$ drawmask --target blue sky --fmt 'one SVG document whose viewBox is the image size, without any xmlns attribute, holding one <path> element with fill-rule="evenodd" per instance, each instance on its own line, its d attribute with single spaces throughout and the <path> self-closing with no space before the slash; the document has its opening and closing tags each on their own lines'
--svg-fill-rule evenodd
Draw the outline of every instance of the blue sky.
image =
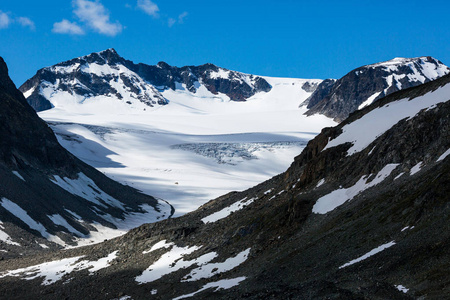
<svg viewBox="0 0 450 300">
<path fill-rule="evenodd" d="M 133 0 L 67 0 L 25 1 L 1 1 L 0 6 L 0 54 L 8 63 L 10 74 L 16 85 L 20 85 L 40 68 L 73 58 L 113 47 L 122 56 L 135 62 L 155 64 L 161 60 L 175 66 L 196 65 L 210 62 L 225 68 L 253 74 L 283 77 L 312 78 L 339 78 L 356 67 L 397 57 L 410 57 L 430 55 L 450 66 L 450 1 L 364 1 L 324 1 L 280 0 L 276 1 L 230 0 L 225 1 Z"/>
</svg>

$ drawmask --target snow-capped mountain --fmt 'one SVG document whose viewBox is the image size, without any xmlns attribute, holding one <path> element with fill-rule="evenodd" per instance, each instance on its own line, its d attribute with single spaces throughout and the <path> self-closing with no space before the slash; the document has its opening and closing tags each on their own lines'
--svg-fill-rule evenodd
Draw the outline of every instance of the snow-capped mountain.
<svg viewBox="0 0 450 300">
<path fill-rule="evenodd" d="M 318 88 L 305 102 L 308 109 L 307 115 L 319 114 L 323 114 L 339 122 L 346 118 L 351 112 L 360 109 L 385 96 L 397 91 L 419 85 L 436 79 L 450 73 L 450 69 L 438 60 L 428 56 L 429 57 L 405 58 L 395 58 L 389 61 L 364 66 L 351 71 L 339 80 L 335 81 L 325 81 L 320 84 Z"/>
<path fill-rule="evenodd" d="M 313 139 L 285 172 L 245 191 L 228 193 L 181 217 L 141 226 L 120 237 L 93 246 L 16 260 L 0 261 L 0 295 L 13 295 L 17 297 L 57 299 L 63 298 L 128 299 L 428 299 L 441 299 L 450 294 L 450 277 L 447 266 L 449 262 L 450 219 L 450 138 L 450 74 L 431 82 L 394 93 L 357 111 L 337 126 L 325 129 Z"/>
<path fill-rule="evenodd" d="M 118 181 L 129 184 L 150 195 L 164 199 L 174 206 L 177 215 L 191 211 L 208 201 L 231 190 L 244 190 L 285 170 L 293 158 L 323 127 L 331 126 L 336 123 L 324 116 L 305 117 L 306 108 L 298 107 L 320 84 L 322 80 L 261 77 L 228 70 L 210 64 L 178 68 L 160 62 L 155 66 L 133 63 L 121 57 L 112 48 L 42 69 L 21 87 L 28 101 L 48 123 L 57 135 L 59 142 L 74 155 Z M 152 108 L 138 99 L 142 93 L 143 87 L 152 95 L 156 95 L 168 104 L 151 103 Z"/>
<path fill-rule="evenodd" d="M 32 251 L 54 248 L 58 245 L 71 246 L 84 244 L 119 235 L 140 224 L 168 217 L 173 213 L 172 207 L 165 202 L 143 194 L 136 190 L 113 181 L 101 173 L 76 158 L 59 144 L 53 132 L 44 121 L 40 119 L 21 93 L 10 79 L 5 62 L 0 58 L 0 233 L 0 251 L 3 257 L 9 257 Z"/>
<path fill-rule="evenodd" d="M 203 87 L 214 95 L 222 94 L 232 101 L 243 101 L 257 93 L 270 91 L 271 87 L 269 83 L 261 77 L 228 70 L 209 64 L 199 66 L 173 67 L 161 61 L 155 66 L 143 64 L 136 64 L 119 56 L 114 49 L 109 49 L 63 62 L 40 70 L 19 88 L 24 94 L 31 106 L 39 111 L 57 107 L 85 104 L 93 104 L 108 106 L 128 106 L 140 110 L 168 104 L 168 100 L 161 93 L 166 90 L 186 89 L 191 93 L 195 94 Z"/>
</svg>

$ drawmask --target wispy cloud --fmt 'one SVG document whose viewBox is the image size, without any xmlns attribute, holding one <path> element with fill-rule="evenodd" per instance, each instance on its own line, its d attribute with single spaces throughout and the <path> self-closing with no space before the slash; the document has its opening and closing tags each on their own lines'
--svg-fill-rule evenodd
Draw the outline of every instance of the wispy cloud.
<svg viewBox="0 0 450 300">
<path fill-rule="evenodd" d="M 178 23 L 179 24 L 183 24 L 185 19 L 188 15 L 188 12 L 185 11 L 179 15 L 177 19 L 171 18 L 168 19 L 168 26 L 171 27 Z"/>
<path fill-rule="evenodd" d="M 122 31 L 122 26 L 117 20 L 115 23 L 111 22 L 108 10 L 103 6 L 99 0 L 94 1 L 82 0 L 73 0 L 73 4 L 75 8 L 74 12 L 77 17 L 95 31 L 101 34 L 112 36 L 116 35 Z"/>
<path fill-rule="evenodd" d="M 173 18 L 169 18 L 168 21 L 168 26 L 171 27 L 176 24 L 177 21 Z"/>
<path fill-rule="evenodd" d="M 186 12 L 181 13 L 178 17 L 178 23 L 182 24 L 184 23 L 184 19 L 188 16 L 188 12 L 184 11 Z"/>
<path fill-rule="evenodd" d="M 13 14 L 12 18 L 10 13 L 6 13 L 0 10 L 0 29 L 4 29 L 9 27 L 12 23 L 17 24 L 17 23 L 24 27 L 28 27 L 31 31 L 36 29 L 35 24 L 32 20 L 26 17 L 15 17 Z"/>
<path fill-rule="evenodd" d="M 159 16 L 159 6 L 150 0 L 138 0 L 137 3 L 137 7 L 143 11 L 147 14 L 156 18 L 157 17 Z"/>
<path fill-rule="evenodd" d="M 17 20 L 18 23 L 24 27 L 28 27 L 29 29 L 34 30 L 36 29 L 35 24 L 32 20 L 26 17 L 18 17 Z"/>
<path fill-rule="evenodd" d="M 82 35 L 85 33 L 83 29 L 75 22 L 71 22 L 65 19 L 64 18 L 61 22 L 57 22 L 53 24 L 53 27 L 52 32 L 62 34 L 78 35 Z"/>
<path fill-rule="evenodd" d="M 1 11 L 0 12 L 0 29 L 2 29 L 6 28 L 10 25 L 11 21 L 11 20 L 8 14 Z"/>
</svg>

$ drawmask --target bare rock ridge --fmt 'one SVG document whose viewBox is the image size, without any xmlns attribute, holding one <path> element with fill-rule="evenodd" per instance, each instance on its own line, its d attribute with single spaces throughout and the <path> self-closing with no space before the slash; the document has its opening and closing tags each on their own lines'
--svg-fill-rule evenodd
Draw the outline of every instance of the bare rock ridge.
<svg viewBox="0 0 450 300">
<path fill-rule="evenodd" d="M 354 112 L 336 127 L 324 129 L 294 161 L 287 171 L 243 192 L 232 192 L 209 202 L 193 212 L 181 217 L 141 226 L 120 237 L 92 246 L 59 252 L 50 252 L 40 256 L 0 261 L 0 295 L 13 295 L 17 298 L 74 299 L 328 299 L 441 299 L 450 294 L 450 277 L 449 273 L 450 209 L 450 74 L 434 81 L 394 93 Z M 52 266 L 62 266 L 64 273 L 55 267 L 55 274 L 41 271 L 43 262 L 53 262 Z M 15 269 L 26 268 L 35 271 L 30 275 Z"/>
<path fill-rule="evenodd" d="M 28 104 L 23 95 L 10 80 L 5 62 L 0 57 L 0 176 L 1 180 L 0 191 L 0 256 L 9 257 L 30 251 L 36 251 L 61 245 L 74 245 L 75 238 L 88 238 L 101 227 L 118 228 L 123 220 L 134 214 L 153 214 L 154 218 L 166 218 L 170 216 L 171 210 L 169 205 L 111 180 L 98 171 L 82 162 L 67 151 L 59 144 L 53 132 Z"/>
<path fill-rule="evenodd" d="M 308 109 L 307 115 L 312 115 L 317 113 L 325 115 L 339 122 L 343 120 L 352 112 L 362 108 L 377 100 L 397 91 L 422 84 L 436 79 L 449 73 L 450 69 L 441 62 L 431 57 L 406 58 L 396 58 L 392 60 L 361 67 L 351 71 L 337 81 L 323 81 L 316 90 L 305 102 Z"/>
<path fill-rule="evenodd" d="M 37 111 L 47 110 L 53 107 L 50 98 L 55 91 L 62 92 L 78 101 L 83 101 L 95 97 L 113 97 L 120 100 L 127 99 L 128 104 L 133 105 L 137 102 L 143 103 L 148 106 L 165 105 L 169 102 L 160 93 L 166 89 L 185 88 L 194 94 L 202 84 L 213 94 L 221 93 L 227 95 L 232 101 L 244 101 L 259 91 L 269 91 L 272 87 L 263 78 L 256 76 L 228 70 L 209 64 L 198 66 L 187 66 L 180 68 L 170 66 L 166 63 L 160 62 L 155 66 L 147 65 L 142 63 L 136 64 L 123 58 L 113 49 L 108 49 L 103 51 L 74 59 L 41 69 L 32 78 L 28 80 L 19 88 L 25 95 L 29 104 Z"/>
</svg>

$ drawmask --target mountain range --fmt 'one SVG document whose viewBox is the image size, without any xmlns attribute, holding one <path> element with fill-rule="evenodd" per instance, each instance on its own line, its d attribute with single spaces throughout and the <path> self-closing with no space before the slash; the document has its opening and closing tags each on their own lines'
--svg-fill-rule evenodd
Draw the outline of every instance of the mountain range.
<svg viewBox="0 0 450 300">
<path fill-rule="evenodd" d="M 28 251 L 74 245 L 78 244 L 79 240 L 92 241 L 100 229 L 118 229 L 125 230 L 147 221 L 170 217 L 173 212 L 171 206 L 165 202 L 143 194 L 136 190 L 113 181 L 100 172 L 77 159 L 59 144 L 53 132 L 43 120 L 39 118 L 9 78 L 5 62 L 0 59 L 0 115 L 2 120 L 0 130 L 1 141 L 0 148 L 0 168 L 2 183 L 0 187 L 0 240 L 2 244 L 2 255 L 6 257 L 15 256 Z M 97 236 L 101 241 L 109 236 Z"/>
<path fill-rule="evenodd" d="M 120 237 L 91 246 L 9 260 L 0 262 L 1 295 L 15 295 L 10 298 L 85 299 L 271 299 L 441 299 L 450 293 L 449 260 L 449 208 L 450 140 L 448 136 L 450 120 L 450 74 L 439 79 L 391 94 L 353 113 L 337 126 L 323 129 L 306 147 L 286 171 L 245 191 L 228 193 L 183 216 L 141 226 Z"/>
<path fill-rule="evenodd" d="M 161 62 L 154 66 L 141 63 L 134 63 L 122 57 L 113 49 L 107 49 L 41 69 L 33 77 L 20 87 L 28 101 L 55 132 L 60 143 L 73 154 L 121 183 L 132 185 L 146 193 L 169 201 L 175 208 L 176 215 L 194 210 L 207 201 L 231 190 L 244 190 L 284 171 L 309 140 L 320 132 L 322 128 L 335 125 L 351 112 L 375 99 L 372 95 L 382 90 L 380 97 L 401 88 L 407 88 L 439 77 L 448 72 L 448 68 L 436 59 L 427 57 L 394 60 L 362 67 L 337 80 L 277 78 L 251 75 L 229 70 L 210 64 L 199 66 L 174 67 Z M 337 101 L 334 95 L 350 95 L 343 100 Z M 324 109 L 315 114 L 317 105 L 323 105 Z"/>
<path fill-rule="evenodd" d="M 111 48 L 40 70 L 18 90 L 9 78 L 6 64 L 0 59 L 0 177 L 3 183 L 0 187 L 0 299 L 186 299 L 441 299 L 450 293 L 449 253 L 450 119 L 450 76 L 448 67 L 430 57 L 399 59 L 358 68 L 338 80 L 281 79 L 244 74 L 210 65 L 176 68 L 163 63 L 153 66 L 133 63 L 122 58 Z M 218 182 L 235 172 L 255 165 L 254 174 L 289 156 L 279 154 L 301 148 L 301 152 L 284 172 L 277 175 L 267 172 L 267 180 L 238 192 L 229 192 L 181 215 L 175 215 L 174 207 L 151 193 L 166 190 L 168 186 L 146 170 L 156 163 L 154 174 L 169 173 L 174 198 L 189 190 L 197 192 L 217 184 L 213 178 L 199 177 L 198 172 L 204 166 L 219 170 Z M 188 185 L 188 179 L 201 182 L 197 190 Z M 113 181 L 117 177 L 123 183 L 138 185 L 138 189 Z M 47 122 L 41 121 L 31 105 Z"/>
<path fill-rule="evenodd" d="M 161 93 L 167 89 L 176 90 L 185 89 L 194 95 L 203 87 L 213 95 L 229 101 L 245 101 L 256 94 L 268 92 L 273 88 L 266 78 L 232 71 L 209 64 L 177 68 L 161 62 L 154 66 L 141 63 L 137 64 L 123 58 L 112 48 L 64 62 L 40 70 L 20 87 L 30 105 L 37 111 L 49 109 L 55 106 L 91 102 L 107 97 L 119 100 L 129 105 L 142 108 L 168 104 L 170 101 Z M 339 122 L 346 118 L 350 113 L 394 92 L 431 81 L 450 73 L 450 69 L 440 61 L 428 56 L 413 58 L 395 58 L 389 61 L 363 66 L 351 71 L 340 79 L 327 79 L 323 81 L 312 80 L 303 82 L 302 89 L 311 94 L 304 102 L 299 96 L 298 102 L 308 108 L 307 115 L 321 114 L 334 119 Z"/>
<path fill-rule="evenodd" d="M 133 106 L 146 106 L 150 107 L 169 104 L 160 92 L 169 89 L 185 88 L 190 92 L 195 94 L 202 85 L 213 94 L 223 94 L 233 101 L 242 101 L 261 91 L 268 91 L 272 88 L 267 81 L 258 76 L 249 75 L 221 68 L 211 64 L 207 64 L 200 66 L 173 67 L 163 62 L 159 62 L 155 67 L 141 63 L 137 64 L 123 58 L 113 49 L 106 50 L 70 60 L 39 70 L 35 76 L 25 82 L 20 88 L 27 98 L 29 104 L 38 111 L 49 109 L 57 105 L 61 98 L 81 103 L 104 97 L 115 98 Z M 64 93 L 58 97 L 57 93 Z"/>
</svg>

